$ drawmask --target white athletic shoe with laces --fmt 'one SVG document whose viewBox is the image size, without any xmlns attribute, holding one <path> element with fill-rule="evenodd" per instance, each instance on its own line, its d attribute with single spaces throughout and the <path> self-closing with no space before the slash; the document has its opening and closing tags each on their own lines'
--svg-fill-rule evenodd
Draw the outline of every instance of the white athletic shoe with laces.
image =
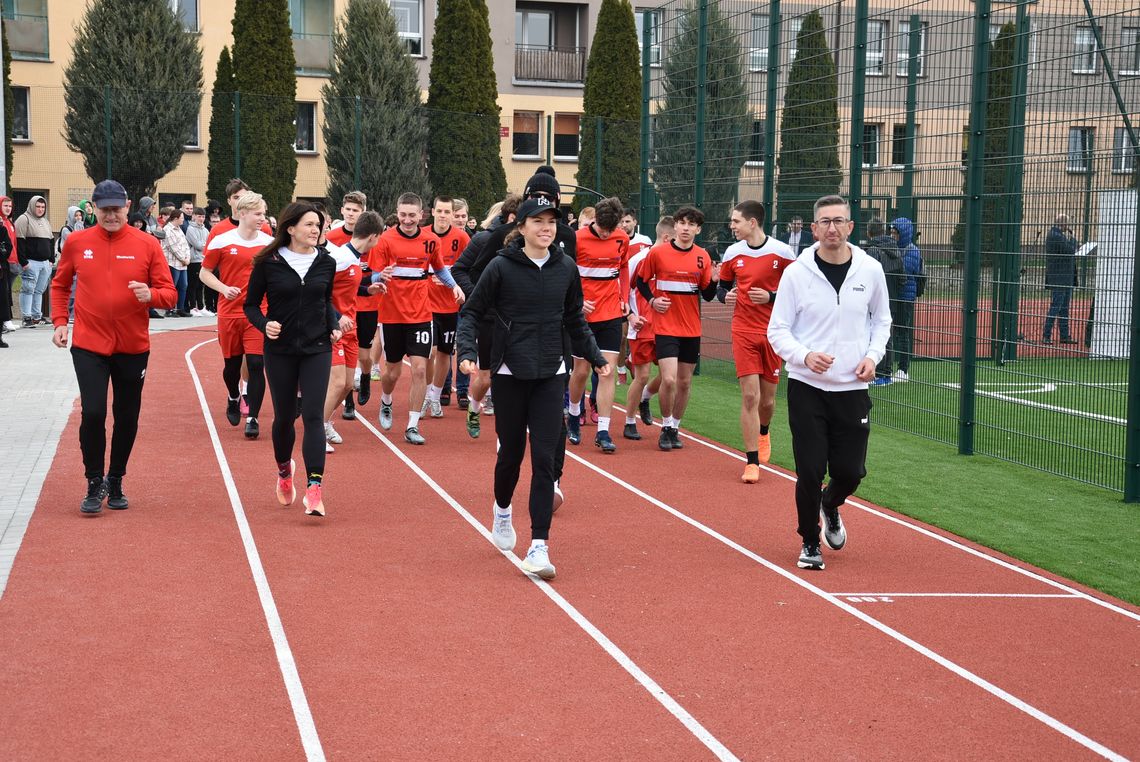
<svg viewBox="0 0 1140 762">
<path fill-rule="evenodd" d="M 430 416 L 433 418 L 443 418 L 443 412 L 440 400 L 428 400 L 428 407 L 430 411 Z"/>
<path fill-rule="evenodd" d="M 504 551 L 510 551 L 514 549 L 517 539 L 512 520 L 512 509 L 509 505 L 505 512 L 495 504 L 493 508 L 493 519 L 492 538 L 497 548 Z"/>
<path fill-rule="evenodd" d="M 330 421 L 326 421 L 324 425 L 325 434 L 327 442 L 333 444 L 340 444 L 344 441 L 341 436 L 335 429 Z"/>
<path fill-rule="evenodd" d="M 538 544 L 531 547 L 522 563 L 522 567 L 524 571 L 534 574 L 545 580 L 550 580 L 555 578 L 555 566 L 549 561 L 548 548 L 546 544 Z"/>
</svg>

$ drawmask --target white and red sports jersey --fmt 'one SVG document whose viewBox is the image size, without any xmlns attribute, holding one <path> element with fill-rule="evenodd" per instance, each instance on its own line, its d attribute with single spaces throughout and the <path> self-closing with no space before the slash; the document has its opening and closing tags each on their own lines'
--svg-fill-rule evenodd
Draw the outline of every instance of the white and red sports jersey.
<svg viewBox="0 0 1140 762">
<path fill-rule="evenodd" d="M 659 243 L 652 247 L 641 265 L 640 277 L 647 282 L 656 281 L 652 289 L 655 296 L 667 296 L 671 301 L 671 305 L 665 313 L 653 313 L 654 330 L 657 335 L 684 337 L 697 337 L 701 336 L 700 292 L 707 289 L 711 283 L 713 264 L 707 252 L 695 244 L 686 250 L 678 247 L 675 242 Z"/>
<path fill-rule="evenodd" d="M 352 233 L 347 230 L 343 224 L 339 226 L 331 228 L 325 235 L 326 241 L 333 246 L 343 246 L 351 241 Z"/>
<path fill-rule="evenodd" d="M 463 230 L 454 225 L 442 234 L 435 233 L 440 242 L 441 258 L 445 266 L 449 267 L 453 266 L 466 247 L 470 240 L 470 236 Z M 433 276 L 430 280 L 431 284 L 429 292 L 431 312 L 441 314 L 451 314 L 460 311 L 453 290 Z M 434 268 L 430 271 L 434 273 Z"/>
<path fill-rule="evenodd" d="M 386 230 L 369 254 L 370 265 L 373 271 L 380 272 L 393 265 L 392 276 L 388 283 L 388 291 L 378 308 L 378 322 L 385 324 L 408 324 L 430 322 L 433 316 L 429 300 L 430 272 L 444 269 L 444 264 L 440 254 L 440 241 L 429 227 L 419 227 L 412 236 L 405 235 L 397 225 Z"/>
<path fill-rule="evenodd" d="M 359 260 L 354 250 L 347 246 L 331 246 L 327 249 L 337 264 L 333 282 L 332 303 L 337 312 L 343 316 L 347 316 L 355 322 L 356 316 L 356 297 L 361 281 L 361 270 Z"/>
<path fill-rule="evenodd" d="M 244 317 L 243 307 L 254 256 L 273 241 L 273 237 L 259 229 L 252 240 L 243 239 L 235 227 L 214 237 L 207 243 L 202 266 L 204 270 L 216 270 L 218 279 L 225 285 L 239 287 L 242 291 L 237 299 L 218 298 L 218 316 L 223 317 Z"/>
<path fill-rule="evenodd" d="M 630 257 L 628 264 L 629 281 L 632 285 L 630 289 L 630 312 L 645 317 L 648 321 L 639 329 L 634 329 L 631 322 L 627 334 L 628 339 L 635 339 L 650 340 L 654 338 L 653 317 L 654 311 L 636 287 L 637 277 L 641 270 L 641 266 L 649 252 L 649 248 L 643 248 L 640 252 Z M 653 281 L 647 281 L 652 289 Z"/>
<path fill-rule="evenodd" d="M 732 320 L 732 331 L 740 333 L 758 333 L 766 336 L 773 303 L 755 304 L 746 297 L 750 288 L 760 288 L 770 292 L 776 292 L 784 271 L 797 257 L 789 245 L 769 236 L 759 248 L 751 248 L 746 241 L 738 241 L 727 248 L 721 264 L 719 278 L 722 286 L 730 290 L 734 282 L 737 290 L 737 297 Z"/>
<path fill-rule="evenodd" d="M 226 217 L 213 225 L 208 232 L 207 241 L 207 247 L 214 238 L 237 228 L 239 223 L 231 217 Z M 273 230 L 266 221 L 259 230 L 272 238 Z"/>
<path fill-rule="evenodd" d="M 576 260 L 582 283 L 583 299 L 594 303 L 594 310 L 586 316 L 588 322 L 600 322 L 622 317 L 629 288 L 629 274 L 627 268 L 629 252 L 629 238 L 623 230 L 617 228 L 605 240 L 598 236 L 593 225 L 578 229 L 576 236 Z"/>
<path fill-rule="evenodd" d="M 629 257 L 631 258 L 643 251 L 647 251 L 652 247 L 653 243 L 647 236 L 636 232 L 630 239 L 629 248 Z"/>
</svg>

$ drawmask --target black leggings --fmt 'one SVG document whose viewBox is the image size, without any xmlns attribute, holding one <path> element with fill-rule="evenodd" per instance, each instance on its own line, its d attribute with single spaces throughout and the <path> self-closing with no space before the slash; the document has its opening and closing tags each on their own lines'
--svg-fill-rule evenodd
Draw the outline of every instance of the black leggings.
<svg viewBox="0 0 1140 762">
<path fill-rule="evenodd" d="M 247 401 L 251 417 L 258 419 L 264 398 L 266 384 L 265 379 L 263 355 L 248 354 L 225 358 L 223 369 L 223 379 L 227 388 L 227 393 L 231 399 L 236 399 L 239 394 L 240 369 L 243 357 L 246 361 L 249 374 L 247 393 Z"/>
<path fill-rule="evenodd" d="M 187 268 L 187 278 L 186 307 L 187 311 L 194 309 L 202 309 L 205 305 L 203 286 L 200 279 L 200 275 L 202 264 L 198 262 L 196 263 L 190 263 Z"/>
<path fill-rule="evenodd" d="M 298 388 L 301 392 L 303 429 L 302 452 L 307 481 L 320 482 L 323 476 L 325 461 L 324 407 L 331 367 L 331 350 L 323 353 L 308 355 L 270 353 L 264 355 L 264 369 L 274 409 L 272 432 L 275 462 L 281 464 L 290 460 L 295 442 L 295 413 Z"/>
<path fill-rule="evenodd" d="M 123 477 L 126 473 L 127 464 L 137 434 L 142 390 L 150 353 L 101 355 L 73 346 L 71 351 L 81 397 L 82 410 L 79 437 L 86 478 L 101 478 L 104 474 L 104 459 L 106 451 L 106 424 L 109 383 L 113 389 L 113 429 L 109 467 L 106 474 L 111 477 Z"/>
<path fill-rule="evenodd" d="M 521 463 L 525 454 L 527 431 L 529 426 L 532 471 L 529 504 L 533 540 L 548 540 L 553 508 L 553 487 L 556 452 L 563 423 L 563 400 L 567 379 L 564 374 L 543 379 L 521 380 L 509 375 L 493 374 L 492 379 L 492 394 L 495 400 L 495 425 L 500 447 L 494 473 L 494 494 L 498 506 L 510 506 L 519 477 Z"/>
</svg>

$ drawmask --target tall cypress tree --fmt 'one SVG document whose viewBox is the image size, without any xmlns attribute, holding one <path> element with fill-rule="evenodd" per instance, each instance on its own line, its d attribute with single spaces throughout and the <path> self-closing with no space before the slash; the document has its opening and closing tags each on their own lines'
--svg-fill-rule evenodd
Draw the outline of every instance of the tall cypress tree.
<svg viewBox="0 0 1140 762">
<path fill-rule="evenodd" d="M 428 101 L 428 168 L 430 183 L 436 193 L 465 197 L 474 215 L 480 215 L 506 194 L 506 179 L 500 155 L 499 110 L 487 8 L 483 0 L 439 0 L 434 32 Z"/>
<path fill-rule="evenodd" d="M 633 10 L 628 0 L 602 0 L 586 70 L 577 185 L 590 188 L 608 196 L 616 196 L 632 206 L 639 206 L 640 168 L 641 64 Z M 601 156 L 596 150 L 599 122 L 602 130 Z M 599 162 L 601 166 L 601 188 L 595 188 L 597 180 Z"/>
<path fill-rule="evenodd" d="M 13 98 L 10 85 L 11 55 L 7 35 L 3 34 L 2 43 L 3 79 L 4 115 L 4 124 L 8 126 L 4 133 L 5 169 L 4 187 L 6 193 L 11 194 L 11 178 L 14 155 L 12 140 L 12 127 L 14 116 Z"/>
<path fill-rule="evenodd" d="M 187 34 L 169 5 L 148 0 L 95 0 L 88 7 L 78 27 L 72 47 L 72 59 L 64 70 L 65 92 L 64 138 L 68 146 L 82 157 L 87 174 L 94 183 L 111 176 L 125 186 L 133 200 L 154 193 L 157 181 L 178 165 L 199 113 L 203 75 L 201 55 L 196 36 Z M 146 72 L 145 84 L 140 86 L 139 72 Z M 108 105 L 110 121 L 109 135 L 105 125 Z M 106 161 L 110 143 L 111 167 Z"/>
<path fill-rule="evenodd" d="M 384 212 L 394 210 L 397 197 L 407 191 L 430 196 L 424 154 L 427 132 L 422 111 L 416 66 L 408 56 L 387 0 L 351 0 L 333 35 L 333 66 L 328 83 L 321 89 L 325 116 L 323 132 L 329 177 L 328 194 L 331 208 L 338 208 L 344 193 L 359 189 L 368 195 L 370 206 Z M 359 164 L 356 155 L 358 131 L 360 153 Z M 355 181 L 358 168 L 361 181 Z"/>
<path fill-rule="evenodd" d="M 237 0 L 232 24 L 234 41 L 232 53 L 235 89 L 240 95 L 240 153 L 242 178 L 254 189 L 265 197 L 270 213 L 274 214 L 293 198 L 297 168 L 295 150 L 296 88 L 295 61 L 287 0 Z"/>
<path fill-rule="evenodd" d="M 822 18 L 818 11 L 811 11 L 804 19 L 796 41 L 797 53 L 790 69 L 780 130 L 781 134 L 776 189 L 779 220 L 786 221 L 797 214 L 807 220 L 812 219 L 814 201 L 821 196 L 838 193 L 842 176 L 839 154 L 838 82 L 835 62 L 827 43 Z"/>
<path fill-rule="evenodd" d="M 225 185 L 235 176 L 234 135 L 234 75 L 232 61 L 228 47 L 223 47 L 218 60 L 212 95 L 211 115 L 209 126 L 207 197 L 225 204 Z"/>
<path fill-rule="evenodd" d="M 747 91 L 743 80 L 742 55 L 738 37 L 716 3 L 709 3 L 707 13 L 706 96 L 704 113 L 704 197 L 701 205 L 706 217 L 704 239 L 726 224 L 738 192 L 739 175 L 747 153 L 750 122 Z M 671 43 L 671 52 L 665 63 L 663 104 L 658 113 L 654 135 L 655 149 L 652 159 L 654 180 L 667 211 L 694 201 L 694 182 L 696 177 L 695 128 L 698 116 L 697 101 L 697 76 L 699 15 L 695 3 L 679 19 L 678 34 Z"/>
</svg>

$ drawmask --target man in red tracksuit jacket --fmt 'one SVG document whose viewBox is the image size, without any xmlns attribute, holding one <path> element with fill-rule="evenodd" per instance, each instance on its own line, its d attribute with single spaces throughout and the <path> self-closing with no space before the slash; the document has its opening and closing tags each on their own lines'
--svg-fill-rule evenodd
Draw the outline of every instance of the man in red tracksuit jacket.
<svg viewBox="0 0 1140 762">
<path fill-rule="evenodd" d="M 69 344 L 68 303 L 75 275 L 74 329 L 71 350 L 81 396 L 80 444 L 88 486 L 80 511 L 87 514 L 99 514 L 105 497 L 109 509 L 121 510 L 129 507 L 121 485 L 137 432 L 142 390 L 150 349 L 148 309 L 172 308 L 178 299 L 159 240 L 126 224 L 130 203 L 125 188 L 114 180 L 105 180 L 97 184 L 90 199 L 95 204 L 97 225 L 72 233 L 65 242 L 51 290 L 55 345 L 64 349 Z M 109 465 L 104 479 L 108 383 L 114 390 L 114 421 Z"/>
</svg>

